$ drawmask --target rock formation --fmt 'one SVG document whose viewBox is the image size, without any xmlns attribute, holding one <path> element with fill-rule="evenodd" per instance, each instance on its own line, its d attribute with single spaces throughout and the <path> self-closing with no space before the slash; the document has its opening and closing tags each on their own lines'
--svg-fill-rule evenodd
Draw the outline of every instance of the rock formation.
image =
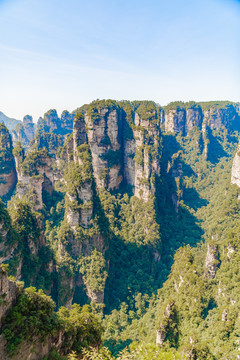
<svg viewBox="0 0 240 360">
<path fill-rule="evenodd" d="M 133 135 L 135 144 L 134 165 L 134 171 L 132 169 L 132 174 L 134 173 L 134 195 L 147 202 L 151 194 L 155 194 L 155 175 L 160 176 L 160 148 L 159 144 L 160 138 L 160 121 L 156 111 L 149 113 L 146 119 L 141 118 L 136 111 L 135 116 L 133 130 Z M 128 143 L 127 147 L 131 149 L 133 148 Z M 129 174 L 129 167 L 127 171 Z"/>
<path fill-rule="evenodd" d="M 12 151 L 13 151 L 12 140 L 8 130 L 7 129 L 4 124 L 0 124 L 0 197 L 9 196 L 13 190 L 16 184 L 17 178 L 14 159 Z"/>
<path fill-rule="evenodd" d="M 32 116 L 28 115 L 26 115 L 25 117 L 24 115 L 23 121 L 22 123 L 18 123 L 15 129 L 12 131 L 13 141 L 14 147 L 18 141 L 20 141 L 22 145 L 26 150 L 29 145 L 29 144 L 34 137 L 35 133 L 35 126 L 33 122 Z"/>
<path fill-rule="evenodd" d="M 209 245 L 208 243 L 207 252 L 207 253 L 205 261 L 206 277 L 210 279 L 214 279 L 216 274 L 219 263 L 218 257 L 219 259 L 218 247 L 214 245 Z"/>
<path fill-rule="evenodd" d="M 174 305 L 175 307 L 175 302 L 173 301 L 168 304 L 167 305 L 164 312 L 162 321 L 158 330 L 157 331 L 156 344 L 160 346 L 162 346 L 164 343 L 168 334 L 168 332 L 174 324 L 175 317 L 175 315 L 176 317 Z"/>
<path fill-rule="evenodd" d="M 88 111 L 88 112 L 85 116 L 85 120 L 87 127 L 87 131 L 88 141 L 92 156 L 92 162 L 93 172 L 97 187 L 105 188 L 109 190 L 118 189 L 122 181 L 121 166 L 121 138 L 120 138 L 122 130 L 121 128 L 122 124 L 121 114 L 117 106 L 110 108 L 100 108 L 94 107 Z"/>
<path fill-rule="evenodd" d="M 221 128 L 225 128 L 231 130 L 239 129 L 239 123 L 238 125 L 239 115 L 237 109 L 237 107 L 232 104 L 228 103 L 214 103 L 214 102 L 207 105 L 204 103 L 200 104 L 194 103 L 194 105 L 186 103 L 183 103 L 176 105 L 175 104 L 167 106 L 164 117 L 163 121 L 165 125 L 165 131 L 170 132 L 176 134 L 180 133 L 184 136 L 187 136 L 192 128 L 195 127 L 202 129 L 203 125 L 208 126 L 212 130 L 217 130 Z"/>
<path fill-rule="evenodd" d="M 2 319 L 6 314 L 9 309 L 15 303 L 20 290 L 19 289 L 16 284 L 16 283 L 8 279 L 8 277 L 7 273 L 4 268 L 4 265 L 1 265 L 0 270 L 0 297 L 1 301 L 0 308 L 0 327 L 1 325 Z M 0 360 L 1 358 L 1 353 L 0 355 Z"/>
<path fill-rule="evenodd" d="M 43 192 L 45 191 L 50 198 L 52 196 L 53 186 L 55 179 L 55 172 L 53 171 L 53 167 L 52 158 L 48 154 L 46 150 L 34 151 L 28 154 L 25 159 L 22 148 L 19 143 L 19 147 L 15 149 L 15 156 L 17 167 L 18 180 L 17 189 L 17 197 L 21 198 L 25 196 L 29 196 L 28 200 L 32 200 L 35 210 L 40 210 L 43 206 Z"/>
<path fill-rule="evenodd" d="M 178 134 L 176 133 L 182 133 L 184 136 L 185 134 L 186 118 L 186 113 L 185 109 L 178 109 L 174 110 L 169 110 L 165 115 L 165 131 Z"/>
<path fill-rule="evenodd" d="M 236 184 L 239 188 L 240 186 L 240 144 L 239 144 L 235 155 L 233 161 L 231 176 L 231 184 Z"/>
</svg>

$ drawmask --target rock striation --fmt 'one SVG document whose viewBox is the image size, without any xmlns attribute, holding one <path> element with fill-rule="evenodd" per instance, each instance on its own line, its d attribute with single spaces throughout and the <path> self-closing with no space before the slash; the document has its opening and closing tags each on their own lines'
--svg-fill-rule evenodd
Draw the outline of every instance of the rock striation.
<svg viewBox="0 0 240 360">
<path fill-rule="evenodd" d="M 160 120 L 156 111 L 154 109 L 146 118 L 142 118 L 137 112 L 135 113 L 133 131 L 133 141 L 125 145 L 128 150 L 127 156 L 131 158 L 132 153 L 134 155 L 132 164 L 131 160 L 126 164 L 127 169 L 126 183 L 129 177 L 130 178 L 130 185 L 133 185 L 134 189 L 134 195 L 147 202 L 151 195 L 154 195 L 156 190 L 155 185 L 155 176 L 160 176 Z M 129 173 L 134 175 L 134 177 L 129 176 Z M 128 152 L 134 150 L 134 153 Z"/>
<path fill-rule="evenodd" d="M 85 116 L 85 120 L 87 128 L 87 135 L 92 157 L 92 162 L 93 172 L 97 187 L 101 187 L 110 190 L 118 190 L 123 178 L 121 172 L 121 155 L 122 150 L 121 147 L 122 119 L 120 110 L 117 105 L 109 108 L 102 108 L 92 107 Z"/>
</svg>

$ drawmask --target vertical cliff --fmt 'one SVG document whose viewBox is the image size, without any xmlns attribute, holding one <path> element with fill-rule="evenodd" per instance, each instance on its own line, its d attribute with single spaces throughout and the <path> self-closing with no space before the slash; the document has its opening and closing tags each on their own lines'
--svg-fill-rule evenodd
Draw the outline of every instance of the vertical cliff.
<svg viewBox="0 0 240 360">
<path fill-rule="evenodd" d="M 146 112 L 142 110 L 145 108 L 140 106 L 135 113 L 133 131 L 133 135 L 135 144 L 134 165 L 134 193 L 137 197 L 147 201 L 151 194 L 155 194 L 155 176 L 160 174 L 160 122 L 157 109 L 153 107 Z"/>
<path fill-rule="evenodd" d="M 6 270 L 6 266 L 1 264 L 0 269 L 0 297 L 1 301 L 0 306 L 0 326 L 2 325 L 2 321 L 8 310 L 15 304 L 17 297 L 19 293 L 19 289 L 16 284 L 16 283 L 8 279 L 8 276 Z"/>
<path fill-rule="evenodd" d="M 165 107 L 164 121 L 165 131 L 170 132 L 176 134 L 180 133 L 184 136 L 189 135 L 189 131 L 194 127 L 202 129 L 203 124 L 208 127 L 212 130 L 218 130 L 221 128 L 225 128 L 231 131 L 238 129 L 239 131 L 239 116 L 237 106 L 229 102 L 225 102 L 220 102 L 198 103 L 191 102 L 187 103 L 181 102 L 175 102 L 171 103 Z"/>
<path fill-rule="evenodd" d="M 69 141 L 67 148 L 61 155 L 69 159 L 64 171 L 64 179 L 66 192 L 65 199 L 65 216 L 63 221 L 59 230 L 60 238 L 58 249 L 59 255 L 63 265 L 65 257 L 69 257 L 79 264 L 81 269 L 87 258 L 91 263 L 91 257 L 94 250 L 99 252 L 100 255 L 104 254 L 107 248 L 107 240 L 102 234 L 100 230 L 97 209 L 93 210 L 97 205 L 97 195 L 95 189 L 94 179 L 92 165 L 92 158 L 89 145 L 87 142 L 87 137 L 85 127 L 85 120 L 83 114 L 77 113 L 75 117 L 73 128 L 73 136 Z M 104 295 L 104 284 L 101 288 L 97 287 L 93 287 L 91 281 L 89 283 L 89 277 L 96 277 L 97 273 L 89 275 L 87 270 L 82 270 L 82 274 L 74 272 L 70 276 L 68 282 L 69 292 L 67 301 L 69 305 L 73 299 L 75 288 L 82 290 L 85 284 L 86 290 L 88 296 L 93 303 L 103 303 Z M 60 286 L 64 286 L 64 277 Z"/>
<path fill-rule="evenodd" d="M 177 108 L 175 109 L 170 109 L 166 111 L 165 116 L 165 131 L 167 132 L 178 133 L 182 133 L 182 135 L 185 135 L 186 133 L 186 113 L 185 109 Z"/>
<path fill-rule="evenodd" d="M 12 140 L 8 130 L 4 124 L 0 124 L 0 197 L 9 196 L 12 192 L 15 187 L 17 180 L 15 165 L 13 154 Z"/>
<path fill-rule="evenodd" d="M 240 186 L 240 144 L 239 144 L 235 155 L 233 161 L 231 176 L 231 184 L 236 184 L 239 188 Z"/>
<path fill-rule="evenodd" d="M 118 189 L 122 181 L 121 165 L 122 151 L 122 117 L 120 108 L 115 102 L 109 101 L 104 103 L 102 102 L 96 102 L 91 105 L 90 106 L 86 115 L 85 114 L 85 119 L 87 130 L 88 141 L 92 156 L 92 164 L 94 177 L 98 188 L 105 188 L 109 190 Z"/>
<path fill-rule="evenodd" d="M 20 141 L 23 147 L 26 148 L 30 145 L 29 144 L 34 137 L 35 133 L 35 126 L 33 122 L 32 116 L 28 115 L 26 115 L 25 117 L 24 115 L 23 121 L 22 123 L 18 123 L 16 127 L 12 132 L 14 146 L 19 141 Z"/>
</svg>

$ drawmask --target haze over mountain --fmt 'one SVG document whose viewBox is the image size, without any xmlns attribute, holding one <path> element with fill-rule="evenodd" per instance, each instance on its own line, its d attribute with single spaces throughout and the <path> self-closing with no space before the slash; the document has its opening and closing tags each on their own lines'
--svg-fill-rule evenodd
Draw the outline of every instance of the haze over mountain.
<svg viewBox="0 0 240 360">
<path fill-rule="evenodd" d="M 17 124 L 21 123 L 21 121 L 19 120 L 14 119 L 7 116 L 2 112 L 0 110 L 0 122 L 4 123 L 10 131 L 14 129 L 15 128 Z"/>
</svg>

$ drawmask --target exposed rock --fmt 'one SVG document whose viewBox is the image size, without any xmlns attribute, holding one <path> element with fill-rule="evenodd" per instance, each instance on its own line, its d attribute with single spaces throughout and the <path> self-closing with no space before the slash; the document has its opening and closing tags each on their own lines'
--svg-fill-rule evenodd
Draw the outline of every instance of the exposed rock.
<svg viewBox="0 0 240 360">
<path fill-rule="evenodd" d="M 238 115 L 236 109 L 233 105 L 231 105 L 221 108 L 209 107 L 211 108 L 203 112 L 204 116 L 204 120 L 207 124 L 212 130 L 219 129 L 222 127 L 224 127 L 228 129 L 233 129 L 231 128 L 237 127 L 236 120 L 238 119 Z"/>
<path fill-rule="evenodd" d="M 224 309 L 222 315 L 222 322 L 223 322 L 227 321 L 227 317 L 228 313 L 226 309 Z"/>
<path fill-rule="evenodd" d="M 126 156 L 130 157 L 135 146 L 134 169 L 132 169 L 133 165 L 129 159 L 125 164 L 131 167 L 123 173 L 127 173 L 126 179 L 130 179 L 130 185 L 132 185 L 133 177 L 134 174 L 134 195 L 146 201 L 147 201 L 152 194 L 154 195 L 156 190 L 155 185 L 155 176 L 160 174 L 160 150 L 159 146 L 160 132 L 160 121 L 157 117 L 157 113 L 153 113 L 151 117 L 147 120 L 141 119 L 137 112 L 135 115 L 135 125 L 133 129 L 133 133 L 135 144 L 128 142 L 127 152 Z"/>
<path fill-rule="evenodd" d="M 183 133 L 181 134 L 185 135 L 186 113 L 185 109 L 177 109 L 175 110 L 170 110 L 166 113 L 165 114 L 165 131 L 167 132 L 178 133 Z M 191 123 L 191 121 L 189 117 L 188 119 L 188 125 L 192 124 Z"/>
<path fill-rule="evenodd" d="M 157 331 L 156 344 L 160 346 L 162 346 L 166 338 L 169 325 L 170 321 L 171 323 L 175 315 L 174 308 L 175 303 L 173 302 L 172 302 L 167 305 L 163 315 L 163 320 L 160 325 L 159 329 Z"/>
<path fill-rule="evenodd" d="M 0 124 L 0 197 L 9 196 L 14 189 L 17 181 L 17 176 L 16 172 L 14 159 L 12 151 L 13 151 L 12 140 L 8 130 L 4 124 Z"/>
<path fill-rule="evenodd" d="M 52 109 L 50 110 L 44 114 L 44 116 L 43 120 L 46 121 L 46 124 L 50 131 L 53 132 L 59 128 L 60 126 L 60 120 L 58 116 L 57 111 L 54 109 Z"/>
<path fill-rule="evenodd" d="M 218 260 L 219 256 L 218 247 L 214 245 L 208 245 L 207 255 L 205 261 L 206 277 L 210 279 L 216 278 L 215 277 L 219 262 Z"/>
<path fill-rule="evenodd" d="M 61 115 L 61 128 L 63 129 L 65 133 L 71 133 L 73 129 L 73 126 L 74 114 L 70 114 L 67 110 L 64 110 Z"/>
<path fill-rule="evenodd" d="M 1 268 L 0 269 L 0 297 L 1 301 L 0 308 L 0 326 L 3 317 L 7 312 L 10 307 L 16 302 L 17 297 L 19 293 L 19 289 L 16 284 L 16 283 L 8 279 L 8 276 L 6 272 Z"/>
<path fill-rule="evenodd" d="M 28 115 L 27 115 L 23 117 L 23 122 L 17 124 L 16 128 L 12 131 L 13 141 L 14 147 L 18 140 L 19 141 L 20 141 L 22 145 L 26 150 L 29 145 L 30 141 L 34 138 L 35 132 L 35 125 L 33 122 L 32 116 Z"/>
<path fill-rule="evenodd" d="M 224 103 L 220 104 L 214 102 L 206 107 L 204 103 L 200 104 L 188 105 L 187 103 L 175 106 L 171 109 L 171 108 L 166 110 L 163 122 L 165 123 L 165 131 L 170 132 L 176 134 L 180 133 L 184 136 L 188 135 L 190 130 L 194 127 L 202 128 L 203 122 L 207 126 L 212 130 L 217 130 L 223 127 L 229 130 L 239 129 L 239 125 L 238 122 L 239 116 L 237 111 L 237 107 L 232 104 L 226 104 Z M 206 109 L 203 112 L 202 108 Z"/>
<path fill-rule="evenodd" d="M 87 134 L 92 156 L 92 160 L 93 172 L 97 187 L 101 188 L 105 188 L 109 190 L 118 189 L 123 179 L 120 172 L 121 168 L 121 148 L 120 137 L 122 132 L 121 127 L 122 120 L 121 115 L 117 108 L 113 109 L 104 108 L 102 109 L 93 109 L 91 114 L 85 115 L 85 120 L 87 127 Z"/>
<path fill-rule="evenodd" d="M 234 157 L 233 162 L 231 176 L 231 184 L 236 184 L 239 188 L 240 186 L 240 145 L 239 143 L 237 150 L 237 151 Z"/>
<path fill-rule="evenodd" d="M 40 152 L 29 153 L 23 162 L 21 152 L 15 154 L 15 156 L 17 167 L 18 178 L 17 191 L 16 195 L 20 198 L 25 197 L 27 194 L 33 199 L 35 211 L 43 208 L 43 192 L 47 193 L 49 197 L 51 197 L 55 181 L 59 179 L 59 175 L 57 171 L 53 171 L 53 162 L 51 158 L 46 151 L 38 151 Z M 33 153 L 36 156 L 37 160 L 33 165 L 31 169 L 26 168 L 26 167 Z"/>
<path fill-rule="evenodd" d="M 185 130 L 185 134 L 187 134 L 188 135 L 190 130 L 194 127 L 198 127 L 201 128 L 203 119 L 202 109 L 199 107 L 195 108 L 188 108 L 186 111 L 186 119 Z"/>
<path fill-rule="evenodd" d="M 5 349 L 6 345 L 6 341 L 2 334 L 0 337 L 0 360 L 37 360 L 41 360 L 47 356 L 48 356 L 50 352 L 53 348 L 59 351 L 61 347 L 64 340 L 64 335 L 63 331 L 58 331 L 55 335 L 51 335 L 46 337 L 45 341 L 40 341 L 40 339 L 36 337 L 32 338 L 32 342 L 24 342 L 16 354 L 12 356 L 8 356 Z"/>
<path fill-rule="evenodd" d="M 235 253 L 235 248 L 230 244 L 228 244 L 227 248 L 228 252 L 227 253 L 227 257 L 230 259 L 233 253 Z"/>
</svg>

